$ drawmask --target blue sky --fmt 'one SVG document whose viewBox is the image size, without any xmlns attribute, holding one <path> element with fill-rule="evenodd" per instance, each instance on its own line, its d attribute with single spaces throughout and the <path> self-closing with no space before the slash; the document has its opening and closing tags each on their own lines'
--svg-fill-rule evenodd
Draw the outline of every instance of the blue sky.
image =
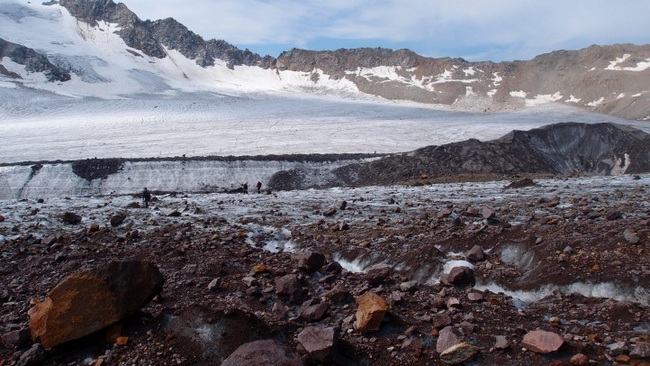
<svg viewBox="0 0 650 366">
<path fill-rule="evenodd" d="M 171 16 L 205 39 L 222 39 L 240 48 L 247 48 L 262 55 L 269 54 L 276 57 L 283 51 L 298 48 L 314 50 L 333 50 L 341 48 L 378 47 L 395 49 L 408 48 L 421 55 L 429 57 L 461 57 L 471 61 L 528 60 L 539 54 L 561 49 L 571 50 L 583 48 L 593 44 L 603 45 L 618 43 L 650 44 L 650 0 L 385 0 L 370 1 L 364 0 L 191 0 L 121 0 L 142 19 L 158 20 Z"/>
</svg>

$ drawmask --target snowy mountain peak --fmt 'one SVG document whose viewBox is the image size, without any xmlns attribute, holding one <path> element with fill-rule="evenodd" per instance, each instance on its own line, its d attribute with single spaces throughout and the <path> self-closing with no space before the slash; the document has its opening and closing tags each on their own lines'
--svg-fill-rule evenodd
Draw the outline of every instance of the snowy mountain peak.
<svg viewBox="0 0 650 366">
<path fill-rule="evenodd" d="M 281 91 L 292 93 L 316 92 L 320 95 L 346 95 L 361 99 L 376 98 L 449 106 L 459 110 L 479 112 L 520 109 L 547 103 L 557 103 L 630 119 L 649 120 L 650 98 L 650 45 L 639 46 L 631 45 L 594 46 L 578 51 L 558 51 L 539 56 L 529 61 L 494 62 L 471 62 L 461 59 L 422 57 L 411 51 L 366 48 L 323 51 L 290 50 L 274 58 L 239 49 L 223 40 L 206 40 L 172 18 L 154 21 L 142 20 L 123 4 L 107 0 L 63 0 L 36 5 L 13 0 L 1 0 L 0 5 L 0 38 L 5 41 L 0 52 L 0 83 L 5 87 L 27 87 L 75 97 L 122 98 L 145 94 L 169 97 L 183 92 L 236 93 Z M 38 61 L 28 61 L 16 51 L 18 46 L 33 50 L 31 58 Z"/>
</svg>

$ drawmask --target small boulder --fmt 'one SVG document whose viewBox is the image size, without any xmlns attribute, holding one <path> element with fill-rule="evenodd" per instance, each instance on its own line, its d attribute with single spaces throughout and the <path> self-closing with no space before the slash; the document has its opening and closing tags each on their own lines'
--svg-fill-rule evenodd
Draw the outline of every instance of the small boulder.
<svg viewBox="0 0 650 366">
<path fill-rule="evenodd" d="M 480 262 L 485 260 L 486 258 L 485 254 L 481 246 L 479 245 L 474 245 L 466 254 L 466 259 L 473 262 Z"/>
<path fill-rule="evenodd" d="M 464 342 L 451 346 L 440 354 L 440 359 L 444 364 L 449 365 L 456 365 L 461 364 L 473 358 L 479 351 L 478 347 L 472 345 Z"/>
<path fill-rule="evenodd" d="M 209 291 L 213 291 L 214 292 L 218 291 L 221 287 L 222 283 L 222 279 L 219 277 L 217 277 L 210 282 L 207 287 Z"/>
<path fill-rule="evenodd" d="M 292 258 L 294 262 L 296 262 L 298 267 L 304 270 L 308 273 L 313 273 L 319 271 L 322 267 L 325 261 L 325 257 L 323 254 L 309 251 L 301 252 L 294 254 Z"/>
<path fill-rule="evenodd" d="M 443 274 L 440 281 L 447 285 L 454 286 L 462 286 L 469 285 L 471 286 L 475 284 L 475 280 L 474 273 L 473 269 L 465 266 L 459 266 L 452 268 L 448 274 Z"/>
<path fill-rule="evenodd" d="M 495 210 L 488 207 L 483 207 L 481 210 L 481 214 L 484 219 L 489 219 L 487 220 L 494 218 L 496 213 L 495 214 Z"/>
<path fill-rule="evenodd" d="M 495 343 L 493 347 L 496 349 L 500 349 L 502 350 L 510 348 L 510 344 L 506 337 L 507 336 L 500 335 L 496 335 L 495 338 Z"/>
<path fill-rule="evenodd" d="M 312 360 L 321 363 L 329 362 L 335 350 L 336 342 L 336 336 L 334 328 L 330 327 L 323 327 L 309 326 L 299 333 L 297 339 Z"/>
<path fill-rule="evenodd" d="M 450 316 L 445 312 L 444 312 L 432 315 L 432 318 L 433 328 L 440 329 L 448 326 L 452 324 L 452 320 Z"/>
<path fill-rule="evenodd" d="M 13 349 L 20 348 L 30 337 L 30 332 L 28 328 L 24 328 L 19 330 L 14 330 L 6 333 L 1 336 L 2 343 L 5 347 L 9 349 Z"/>
<path fill-rule="evenodd" d="M 303 366 L 302 360 L 298 354 L 291 350 L 283 344 L 275 340 L 261 340 L 242 344 L 220 364 L 223 366 L 247 366 L 270 365 L 297 366 Z"/>
<path fill-rule="evenodd" d="M 384 264 L 379 264 L 372 267 L 368 269 L 365 277 L 367 281 L 370 285 L 375 286 L 381 284 L 390 274 L 392 270 L 391 266 Z"/>
<path fill-rule="evenodd" d="M 623 235 L 624 239 L 630 244 L 635 244 L 639 243 L 640 239 L 636 231 L 630 228 L 628 228 L 624 230 Z"/>
<path fill-rule="evenodd" d="M 461 343 L 462 341 L 462 335 L 461 331 L 457 328 L 452 326 L 446 326 L 440 331 L 438 339 L 436 345 L 436 350 L 439 354 L 443 352 L 451 347 Z"/>
<path fill-rule="evenodd" d="M 401 291 L 406 292 L 412 291 L 416 290 L 419 283 L 417 282 L 419 281 L 406 281 L 408 282 L 404 282 L 400 283 L 399 287 Z"/>
<path fill-rule="evenodd" d="M 606 219 L 611 221 L 621 219 L 623 216 L 621 212 L 616 210 L 613 210 L 606 212 L 606 216 L 605 214 Z"/>
<path fill-rule="evenodd" d="M 534 352 L 544 354 L 554 352 L 560 349 L 564 342 L 563 337 L 558 334 L 551 332 L 540 330 L 527 332 L 522 341 L 523 347 Z"/>
<path fill-rule="evenodd" d="M 522 188 L 526 187 L 535 186 L 536 184 L 532 179 L 528 178 L 525 178 L 520 180 L 512 182 L 505 187 L 507 189 L 511 189 Z"/>
<path fill-rule="evenodd" d="M 338 283 L 335 287 L 328 291 L 322 294 L 322 296 L 334 302 L 341 302 L 345 300 L 350 294 L 350 293 L 347 287 L 342 283 Z"/>
<path fill-rule="evenodd" d="M 589 359 L 585 354 L 579 353 L 571 357 L 570 360 L 571 365 L 576 366 L 587 366 L 589 363 Z"/>
<path fill-rule="evenodd" d="M 16 365 L 19 366 L 31 366 L 42 365 L 46 358 L 45 352 L 43 348 L 39 343 L 34 343 L 31 348 L 21 355 Z"/>
<path fill-rule="evenodd" d="M 383 317 L 389 310 L 389 304 L 380 296 L 370 291 L 363 294 L 356 299 L 357 304 L 357 308 L 355 316 L 356 320 L 355 325 L 356 328 L 363 332 L 379 330 Z"/>
<path fill-rule="evenodd" d="M 299 316 L 303 319 L 309 322 L 312 322 L 320 320 L 324 317 L 330 305 L 326 302 L 321 302 L 317 299 L 310 299 L 302 304 L 299 310 Z"/>
<path fill-rule="evenodd" d="M 66 224 L 74 225 L 78 224 L 82 221 L 82 217 L 72 212 L 65 212 L 62 217 L 62 221 Z"/>
<path fill-rule="evenodd" d="M 62 343 L 88 335 L 116 322 L 138 310 L 162 291 L 164 279 L 157 267 L 153 263 L 142 261 L 114 261 L 104 265 L 75 273 L 63 280 L 50 292 L 45 300 L 32 307 L 28 312 L 32 337 L 35 341 L 39 338 L 45 350 Z"/>
<path fill-rule="evenodd" d="M 299 303 L 303 300 L 304 292 L 302 286 L 299 279 L 298 275 L 294 274 L 289 274 L 284 276 L 278 277 L 275 278 L 275 282 L 276 294 L 280 296 L 284 296 L 288 297 L 291 302 L 295 303 Z"/>
<path fill-rule="evenodd" d="M 120 212 L 116 214 L 115 214 L 111 217 L 110 222 L 111 226 L 116 227 L 122 224 L 126 218 L 127 217 L 127 213 L 125 212 Z"/>
<path fill-rule="evenodd" d="M 629 355 L 632 358 L 650 358 L 650 342 L 637 342 L 632 349 L 632 350 Z"/>
<path fill-rule="evenodd" d="M 334 208 L 329 208 L 323 212 L 323 214 L 325 217 L 329 217 L 334 216 L 337 212 L 338 211 Z"/>
</svg>

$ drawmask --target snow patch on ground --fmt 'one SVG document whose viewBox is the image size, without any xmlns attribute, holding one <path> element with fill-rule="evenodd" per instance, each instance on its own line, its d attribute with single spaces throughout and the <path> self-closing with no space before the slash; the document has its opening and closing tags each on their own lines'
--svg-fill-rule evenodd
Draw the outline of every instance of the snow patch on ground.
<svg viewBox="0 0 650 366">
<path fill-rule="evenodd" d="M 569 95 L 571 96 L 564 102 L 567 103 L 579 103 L 581 100 L 581 98 L 578 98 L 573 95 Z"/>
<path fill-rule="evenodd" d="M 650 304 L 650 292 L 646 289 L 639 287 L 632 289 L 624 289 L 614 283 L 609 282 L 601 283 L 593 283 L 577 282 L 567 286 L 548 285 L 534 291 L 525 291 L 519 290 L 515 291 L 509 290 L 499 285 L 493 283 L 485 284 L 477 284 L 474 288 L 480 291 L 488 290 L 495 293 L 503 293 L 514 298 L 519 299 L 526 303 L 534 303 L 556 292 L 567 293 L 577 293 L 587 297 L 597 297 L 608 298 L 620 301 L 630 301 L 640 303 L 646 305 Z"/>
<path fill-rule="evenodd" d="M 597 100 L 592 101 L 588 103 L 586 104 L 591 107 L 595 107 L 603 103 L 604 101 L 604 97 L 602 97 Z"/>
<path fill-rule="evenodd" d="M 527 94 L 527 93 L 522 90 L 520 91 L 511 91 L 509 94 L 513 97 L 526 98 Z"/>
<path fill-rule="evenodd" d="M 618 66 L 628 60 L 632 56 L 629 54 L 625 54 L 619 58 L 617 57 L 614 61 L 610 61 L 610 64 L 604 70 L 625 71 L 643 71 L 650 68 L 650 59 L 646 59 L 645 61 L 636 62 L 636 66 L 632 67 L 624 67 Z"/>
<path fill-rule="evenodd" d="M 528 106 L 532 106 L 554 102 L 562 99 L 564 97 L 559 93 L 561 92 L 556 92 L 556 93 L 552 95 L 548 94 L 544 95 L 537 95 L 532 99 L 526 99 L 526 105 Z"/>
</svg>

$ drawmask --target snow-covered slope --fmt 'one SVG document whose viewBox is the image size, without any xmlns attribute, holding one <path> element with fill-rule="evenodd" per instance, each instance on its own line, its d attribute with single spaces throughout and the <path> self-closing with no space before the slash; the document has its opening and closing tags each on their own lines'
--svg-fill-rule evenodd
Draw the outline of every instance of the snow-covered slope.
<svg viewBox="0 0 650 366">
<path fill-rule="evenodd" d="M 70 71 L 72 79 L 66 82 L 48 83 L 43 74 L 27 72 L 25 66 L 17 63 L 6 57 L 2 59 L 2 65 L 10 72 L 19 75 L 20 79 L 3 76 L 2 85 L 6 87 L 13 83 L 32 88 L 75 97 L 120 98 L 141 94 L 150 94 L 166 97 L 174 96 L 179 93 L 196 91 L 239 94 L 255 91 L 271 91 L 314 85 L 310 80 L 311 73 L 280 71 L 251 66 L 237 66 L 232 69 L 228 68 L 225 61 L 217 60 L 214 66 L 202 67 L 175 50 L 165 49 L 166 57 L 162 58 L 148 56 L 140 50 L 128 46 L 116 32 L 120 30 L 120 25 L 103 22 L 93 25 L 73 17 L 67 9 L 57 4 L 47 5 L 27 3 L 15 0 L 0 0 L 0 38 L 31 48 L 45 54 L 55 64 Z M 332 86 L 339 90 L 356 91 L 355 85 L 346 80 L 332 81 L 328 83 L 326 75 L 319 81 L 322 87 Z"/>
</svg>

